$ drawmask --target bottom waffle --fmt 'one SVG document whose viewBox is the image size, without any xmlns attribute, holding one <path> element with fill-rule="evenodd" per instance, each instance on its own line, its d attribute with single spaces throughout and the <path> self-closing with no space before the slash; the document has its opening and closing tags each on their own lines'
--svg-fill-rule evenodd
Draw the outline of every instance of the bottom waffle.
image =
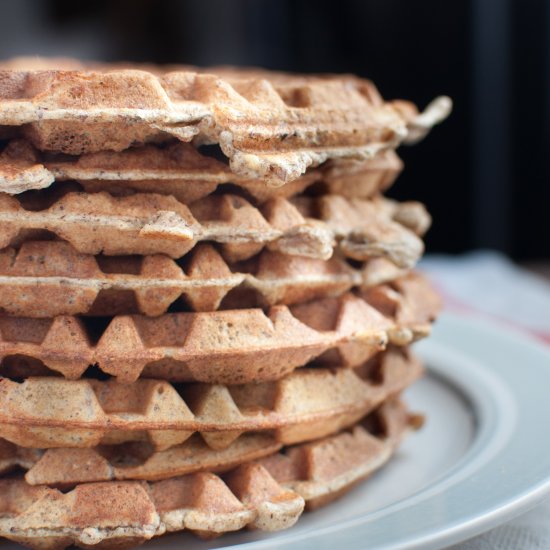
<svg viewBox="0 0 550 550">
<path fill-rule="evenodd" d="M 201 536 L 209 537 L 248 527 L 269 531 L 284 529 L 294 524 L 305 508 L 313 509 L 329 502 L 369 475 L 387 461 L 407 431 L 418 426 L 418 417 L 410 415 L 399 401 L 390 399 L 353 428 L 315 442 L 290 447 L 281 452 L 241 466 L 221 476 L 208 472 L 197 473 L 156 482 L 116 481 L 80 484 L 67 493 L 45 486 L 32 486 L 17 476 L 0 480 L 0 536 L 40 550 L 63 548 L 70 546 L 111 548 L 132 546 L 167 532 L 189 530 Z"/>
</svg>

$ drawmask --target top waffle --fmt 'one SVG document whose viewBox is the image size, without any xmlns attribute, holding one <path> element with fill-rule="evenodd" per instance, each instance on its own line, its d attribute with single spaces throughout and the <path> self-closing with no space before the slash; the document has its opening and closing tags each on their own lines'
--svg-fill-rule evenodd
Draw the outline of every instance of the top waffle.
<svg viewBox="0 0 550 550">
<path fill-rule="evenodd" d="M 418 140 L 435 124 L 448 115 L 451 105 L 449 98 L 439 98 L 420 115 L 412 104 L 403 101 L 385 102 L 371 82 L 350 76 L 303 76 L 278 73 L 222 70 L 215 74 L 198 73 L 196 68 L 183 68 L 170 72 L 96 66 L 93 70 L 26 70 L 24 61 L 0 72 L 0 124 L 4 136 L 26 136 L 38 149 L 73 154 L 80 154 L 108 150 L 120 151 L 134 144 L 177 140 L 202 144 L 218 144 L 229 159 L 232 172 L 244 177 L 261 178 L 276 186 L 294 180 L 308 168 L 334 158 L 368 158 L 382 150 L 395 147 L 401 142 Z"/>
</svg>

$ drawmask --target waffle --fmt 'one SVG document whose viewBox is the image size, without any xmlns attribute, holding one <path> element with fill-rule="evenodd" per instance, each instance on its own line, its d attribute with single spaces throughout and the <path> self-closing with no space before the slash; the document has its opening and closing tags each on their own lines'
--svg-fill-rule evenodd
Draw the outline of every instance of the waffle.
<svg viewBox="0 0 550 550">
<path fill-rule="evenodd" d="M 40 449 L 27 448 L 18 446 L 4 440 L 0 439 L 0 475 L 8 473 L 15 469 L 29 470 L 40 460 L 44 453 L 44 451 Z"/>
<path fill-rule="evenodd" d="M 386 257 L 401 267 L 412 267 L 424 251 L 420 236 L 429 228 L 430 218 L 421 203 L 407 202 L 401 204 L 381 198 L 371 201 L 357 199 L 349 200 L 336 195 L 297 199 L 297 206 L 284 199 L 276 199 L 265 204 L 261 211 L 242 197 L 230 194 L 210 196 L 186 206 L 171 197 L 154 194 L 139 194 L 118 198 L 102 192 L 93 194 L 69 193 L 47 208 L 39 209 L 44 204 L 40 201 L 27 209 L 14 197 L 0 194 L 0 249 L 26 239 L 38 231 L 52 233 L 69 242 L 80 253 L 115 255 L 137 255 L 164 254 L 179 259 L 202 241 L 218 242 L 227 261 L 245 260 L 260 252 L 265 246 L 284 253 L 329 260 L 336 243 L 345 255 L 360 260 L 381 256 Z"/>
<path fill-rule="evenodd" d="M 87 482 L 118 480 L 145 480 L 154 481 L 201 471 L 224 472 L 244 463 L 275 453 L 283 446 L 271 436 L 259 434 L 243 434 L 226 449 L 212 450 L 197 433 L 183 443 L 163 451 L 156 451 L 143 442 L 92 448 L 74 448 L 32 449 L 14 445 L 6 441 L 0 440 L 0 472 L 7 473 L 17 468 L 27 470 L 25 477 L 26 482 L 32 485 L 47 485 L 59 487 L 68 487 Z"/>
<path fill-rule="evenodd" d="M 249 69 L 137 66 L 82 64 L 73 60 L 17 59 L 0 66 L 0 536 L 43 550 L 70 547 L 127 548 L 168 532 L 187 530 L 206 538 L 247 527 L 273 531 L 293 525 L 305 508 L 313 509 L 333 500 L 387 461 L 406 432 L 422 423 L 398 401 L 401 393 L 424 373 L 421 363 L 410 353 L 409 344 L 429 334 L 441 303 L 422 276 L 412 271 L 424 251 L 422 239 L 432 220 L 419 202 L 396 202 L 381 196 L 403 168 L 395 148 L 421 139 L 451 111 L 450 98 L 438 98 L 421 114 L 409 101 L 385 101 L 371 82 L 349 75 L 304 76 Z"/>
<path fill-rule="evenodd" d="M 155 451 L 143 442 L 91 448 L 75 448 L 31 449 L 15 445 L 6 441 L 0 440 L 0 472 L 6 473 L 16 468 L 27 470 L 25 481 L 31 485 L 46 485 L 60 487 L 70 487 L 80 483 L 117 480 L 141 480 L 154 481 L 202 471 L 207 471 L 217 473 L 227 471 L 241 464 L 275 453 L 283 446 L 271 436 L 258 434 L 243 434 L 226 449 L 212 450 L 197 433 L 182 444 L 163 451 Z"/>
<path fill-rule="evenodd" d="M 191 384 L 176 386 L 164 381 L 141 379 L 129 385 L 118 384 L 114 381 L 84 380 L 72 381 L 54 377 L 33 377 L 17 382 L 6 378 L 0 379 L 0 437 L 24 447 L 91 447 L 103 444 L 116 444 L 131 441 L 148 441 L 160 451 L 182 443 L 198 431 L 208 446 L 215 450 L 226 448 L 245 432 L 269 432 L 280 444 L 290 444 L 326 436 L 354 423 L 390 396 L 400 392 L 420 376 L 422 369 L 418 361 L 402 351 L 393 350 L 357 369 L 302 368 L 277 381 L 229 386 L 210 384 Z"/>
<path fill-rule="evenodd" d="M 116 315 L 122 313 L 140 313 L 150 316 L 162 315 L 174 302 L 195 311 L 212 311 L 237 304 L 241 307 L 268 306 L 278 304 L 290 304 L 320 297 L 338 295 L 353 287 L 368 288 L 369 274 L 375 279 L 372 269 L 353 269 L 340 258 L 327 263 L 275 253 L 264 253 L 248 264 L 229 266 L 214 248 L 204 245 L 192 253 L 184 270 L 172 260 L 162 255 L 140 257 L 97 257 L 78 253 L 67 243 L 55 241 L 32 241 L 24 243 L 20 249 L 6 248 L 0 251 L 0 311 L 13 315 L 42 318 L 63 315 L 87 314 L 93 316 Z M 237 297 L 227 297 L 236 293 Z"/>
<path fill-rule="evenodd" d="M 388 460 L 403 437 L 418 422 L 397 402 L 387 402 L 361 424 L 350 430 L 317 442 L 292 447 L 284 454 L 276 454 L 256 462 L 243 465 L 222 477 L 209 473 L 197 473 L 153 483 L 129 481 L 80 484 L 67 493 L 44 486 L 31 486 L 19 478 L 0 479 L 0 536 L 40 550 L 63 549 L 72 544 L 84 547 L 95 545 L 107 548 L 135 545 L 164 533 L 187 529 L 201 536 L 211 537 L 248 526 L 267 531 L 275 531 L 289 527 L 295 523 L 305 507 L 313 509 L 331 501 L 379 468 Z"/>
<path fill-rule="evenodd" d="M 364 260 L 375 257 L 386 257 L 400 267 L 409 268 L 414 266 L 424 251 L 424 247 L 420 238 L 427 230 L 431 223 L 431 218 L 422 204 L 414 201 L 400 203 L 379 197 L 372 200 L 348 199 L 338 195 L 327 195 L 316 198 L 299 196 L 293 199 L 293 203 L 305 218 L 313 217 L 322 221 L 328 228 L 336 240 L 343 255 L 356 260 Z"/>
<path fill-rule="evenodd" d="M 0 125 L 7 126 L 5 133 L 26 137 L 39 149 L 76 155 L 107 150 L 120 151 L 138 143 L 180 141 L 198 144 L 217 143 L 230 161 L 231 171 L 245 178 L 261 178 L 276 186 L 297 178 L 309 168 L 334 158 L 369 158 L 382 150 L 395 147 L 401 142 L 418 140 L 434 125 L 449 114 L 452 105 L 448 98 L 439 98 L 420 116 L 412 104 L 402 101 L 384 102 L 371 82 L 349 76 L 309 77 L 266 72 L 220 71 L 220 75 L 197 73 L 197 69 L 187 68 L 163 73 L 96 66 L 95 72 L 83 70 L 26 70 L 24 63 L 17 67 L 9 66 L 0 73 Z"/>
<path fill-rule="evenodd" d="M 393 319 L 399 326 L 406 327 L 427 323 L 434 320 L 442 305 L 440 296 L 430 289 L 426 279 L 421 276 L 413 274 L 372 288 L 362 288 L 358 294 L 365 301 L 389 318 Z"/>
<path fill-rule="evenodd" d="M 428 335 L 440 307 L 439 299 L 420 275 L 412 274 L 380 290 L 385 297 L 384 304 L 377 299 L 375 292 L 360 298 L 351 294 L 319 300 L 291 307 L 275 306 L 266 313 L 259 309 L 232 310 L 206 313 L 174 313 L 155 318 L 136 316 L 121 316 L 113 318 L 99 336 L 94 323 L 73 317 L 59 317 L 52 319 L 0 317 L 0 354 L 2 374 L 16 377 L 49 374 L 45 367 L 56 371 L 69 379 L 76 379 L 84 374 L 89 365 L 95 365 L 105 373 L 117 377 L 118 382 L 133 383 L 139 376 L 158 378 L 179 382 L 196 381 L 207 383 L 240 384 L 255 381 L 267 381 L 277 379 L 312 360 L 323 366 L 357 366 L 391 343 L 405 345 Z M 383 308 L 383 314 L 373 306 Z"/>
<path fill-rule="evenodd" d="M 70 157 L 54 153 L 42 154 L 24 140 L 12 140 L 0 154 L 0 191 L 9 194 L 18 194 L 27 191 L 47 188 L 54 182 L 77 181 L 86 192 L 107 191 L 116 195 L 126 195 L 135 192 L 158 193 L 172 195 L 181 202 L 187 204 L 207 196 L 217 190 L 223 190 L 229 184 L 236 186 L 257 203 L 262 203 L 274 198 L 287 198 L 302 191 L 314 183 L 320 192 L 340 194 L 350 198 L 369 198 L 377 192 L 387 189 L 401 172 L 403 164 L 393 150 L 384 151 L 375 157 L 362 161 L 342 161 L 327 163 L 320 169 L 311 169 L 304 175 L 281 187 L 267 186 L 263 180 L 246 179 L 232 173 L 225 163 L 204 154 L 190 144 L 179 142 L 163 147 L 147 145 L 118 152 L 106 151 Z"/>
</svg>

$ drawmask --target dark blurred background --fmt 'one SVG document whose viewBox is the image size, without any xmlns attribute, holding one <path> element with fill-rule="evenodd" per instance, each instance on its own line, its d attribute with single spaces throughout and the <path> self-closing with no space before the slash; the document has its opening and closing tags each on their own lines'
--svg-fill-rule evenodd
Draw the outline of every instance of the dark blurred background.
<svg viewBox="0 0 550 550">
<path fill-rule="evenodd" d="M 385 98 L 408 98 L 423 108 L 434 96 L 445 93 L 455 99 L 453 116 L 418 146 L 399 149 L 407 168 L 390 193 L 396 198 L 414 198 L 425 202 L 434 216 L 434 225 L 427 239 L 428 251 L 455 253 L 481 247 L 498 249 L 521 261 L 550 259 L 550 185 L 547 152 L 550 148 L 550 2 L 530 0 L 370 0 L 113 0 L 109 1 L 39 0 L 1 0 L 0 5 L 0 55 L 4 58 L 19 55 L 59 55 L 98 60 L 122 60 L 164 63 L 257 65 L 273 69 L 307 72 L 351 72 L 373 79 Z"/>
</svg>

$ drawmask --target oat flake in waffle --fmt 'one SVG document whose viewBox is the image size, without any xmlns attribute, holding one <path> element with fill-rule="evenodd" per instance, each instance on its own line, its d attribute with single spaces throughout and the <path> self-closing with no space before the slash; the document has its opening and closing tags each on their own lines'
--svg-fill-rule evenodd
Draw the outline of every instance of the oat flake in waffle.
<svg viewBox="0 0 550 550">
<path fill-rule="evenodd" d="M 222 476 L 205 472 L 149 483 L 131 481 L 121 482 L 114 481 L 80 484 L 67 493 L 45 486 L 32 486 L 19 477 L 0 480 L 0 536 L 37 549 L 63 549 L 72 544 L 83 547 L 100 544 L 102 549 L 138 544 L 155 536 L 186 529 L 202 537 L 210 537 L 249 526 L 268 531 L 284 529 L 294 524 L 304 509 L 314 509 L 331 501 L 379 468 L 387 461 L 408 431 L 418 425 L 418 419 L 408 413 L 399 401 L 388 401 L 359 424 L 349 430 L 317 441 L 288 448 L 284 454 L 278 453 L 241 466 Z"/>
</svg>

